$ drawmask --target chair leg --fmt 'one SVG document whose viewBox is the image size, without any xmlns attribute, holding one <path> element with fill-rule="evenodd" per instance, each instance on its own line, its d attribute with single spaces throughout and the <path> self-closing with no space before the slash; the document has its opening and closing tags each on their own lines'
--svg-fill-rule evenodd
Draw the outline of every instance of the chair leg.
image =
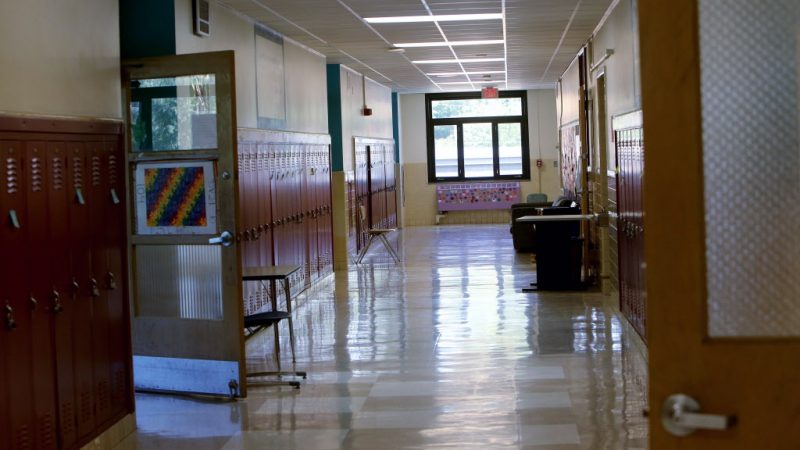
<svg viewBox="0 0 800 450">
<path fill-rule="evenodd" d="M 290 292 L 290 288 L 288 279 L 284 279 L 284 287 L 286 299 L 287 307 L 287 312 L 289 312 L 288 323 L 290 338 L 290 344 L 292 356 L 293 371 L 296 371 L 295 340 L 293 329 L 293 323 L 291 313 L 292 312 L 290 303 L 291 299 Z"/>
<path fill-rule="evenodd" d="M 367 243 L 362 249 L 358 256 L 357 261 L 356 259 L 356 264 L 360 264 L 363 258 L 367 252 L 371 245 L 374 239 L 374 236 L 370 236 Z"/>
<path fill-rule="evenodd" d="M 385 234 L 380 234 L 379 236 L 382 241 L 384 245 L 395 260 L 395 261 L 399 263 L 400 261 L 399 256 L 398 256 L 386 237 Z"/>
</svg>

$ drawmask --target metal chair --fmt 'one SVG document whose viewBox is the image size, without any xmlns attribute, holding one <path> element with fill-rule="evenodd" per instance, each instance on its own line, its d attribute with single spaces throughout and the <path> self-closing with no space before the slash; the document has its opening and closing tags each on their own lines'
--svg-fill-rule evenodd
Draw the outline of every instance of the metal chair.
<svg viewBox="0 0 800 450">
<path fill-rule="evenodd" d="M 390 244 L 386 236 L 386 234 L 396 231 L 396 228 L 371 228 L 367 230 L 369 237 L 367 244 L 362 248 L 357 257 L 356 264 L 360 263 L 374 241 L 377 239 L 381 240 L 387 250 L 396 262 L 400 262 L 400 258 Z M 367 215 L 365 206 L 361 205 L 359 207 L 359 217 L 362 229 L 367 228 Z"/>
</svg>

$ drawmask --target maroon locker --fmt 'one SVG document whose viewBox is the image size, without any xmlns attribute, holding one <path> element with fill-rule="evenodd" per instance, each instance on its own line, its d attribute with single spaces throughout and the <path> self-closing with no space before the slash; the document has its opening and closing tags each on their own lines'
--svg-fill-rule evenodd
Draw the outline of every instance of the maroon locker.
<svg viewBox="0 0 800 450">
<path fill-rule="evenodd" d="M 258 202 L 257 194 L 253 192 L 252 180 L 253 176 L 252 169 L 252 148 L 250 144 L 245 143 L 239 145 L 239 153 L 237 162 L 238 168 L 239 195 L 238 222 L 239 229 L 237 236 L 242 247 L 241 255 L 243 267 L 252 267 L 257 265 L 258 256 L 256 243 L 251 232 L 253 225 L 253 207 Z M 243 290 L 243 296 L 245 300 L 245 310 L 247 314 L 255 312 L 258 308 L 254 297 L 257 291 L 253 283 L 244 283 Z"/>
<path fill-rule="evenodd" d="M 35 449 L 54 449 L 57 445 L 57 409 L 53 342 L 54 312 L 50 299 L 51 291 L 51 268 L 43 262 L 49 261 L 51 251 L 48 246 L 48 215 L 47 142 L 27 142 L 26 147 L 25 164 L 27 175 L 26 189 L 27 209 L 27 218 L 25 224 L 28 236 L 27 249 L 27 270 L 31 275 L 28 287 L 30 307 L 32 344 L 32 371 L 35 438 Z"/>
<path fill-rule="evenodd" d="M 0 399 L 8 399 L 7 388 L 7 378 L 6 371 L 8 367 L 4 359 L 7 354 L 7 335 L 9 331 L 4 322 L 0 326 Z M 6 430 L 10 429 L 10 413 L 9 409 L 10 403 L 4 400 L 0 402 L 0 430 Z M 10 450 L 10 436 L 8 433 L 0 433 L 0 450 Z M 0 195 L 0 214 L 7 213 L 8 209 L 3 196 Z M 5 151 L 7 142 L 0 140 L 0 152 Z M 5 183 L 0 184 L 0 189 L 5 190 Z M 0 272 L 0 280 L 3 280 L 3 276 Z M 3 221 L 2 226 L 7 226 Z M 0 163 L 0 169 L 4 168 Z M 4 172 L 0 170 L 0 176 Z"/>
<path fill-rule="evenodd" d="M 324 146 L 322 158 L 324 177 L 323 175 L 321 189 L 323 214 L 322 221 L 324 231 L 323 236 L 323 264 L 327 273 L 333 270 L 333 251 L 332 198 L 332 182 L 330 146 Z"/>
<path fill-rule="evenodd" d="M 257 181 L 259 192 L 258 215 L 258 229 L 260 237 L 259 241 L 260 251 L 260 265 L 265 266 L 269 266 L 273 265 L 272 242 L 272 228 L 271 223 L 272 219 L 271 208 L 272 201 L 271 196 L 271 181 L 272 171 L 270 165 L 273 159 L 272 154 L 265 145 L 259 145 L 257 149 L 257 166 L 258 170 Z"/>
<path fill-rule="evenodd" d="M 319 222 L 319 200 L 318 195 L 320 180 L 322 176 L 320 160 L 319 146 L 309 146 L 309 157 L 308 170 L 305 172 L 308 177 L 308 183 L 306 191 L 309 200 L 306 209 L 309 220 L 307 231 L 311 282 L 315 282 L 320 276 L 320 256 L 319 241 L 320 237 Z"/>
<path fill-rule="evenodd" d="M 357 250 L 359 251 L 366 245 L 367 239 L 367 230 L 369 226 L 368 220 L 370 215 L 369 188 L 369 146 L 361 145 L 357 145 L 355 155 L 355 184 L 356 194 L 355 209 Z M 366 214 L 366 218 L 361 216 L 362 207 Z"/>
<path fill-rule="evenodd" d="M 116 138 L 105 143 L 105 191 L 101 193 L 100 200 L 105 203 L 105 221 L 104 233 L 106 245 L 106 273 L 98 274 L 101 278 L 101 289 L 106 291 L 110 370 L 111 378 L 110 394 L 112 419 L 130 411 L 131 398 L 132 392 L 129 366 L 130 362 L 129 345 L 130 334 L 127 317 L 128 311 L 125 299 L 127 280 L 124 262 L 126 258 L 125 199 L 124 157 L 121 146 Z"/>
<path fill-rule="evenodd" d="M 75 379 L 73 353 L 73 322 L 76 311 L 75 302 L 70 300 L 71 292 L 69 229 L 69 204 L 72 198 L 67 178 L 67 154 L 66 143 L 48 143 L 47 174 L 49 227 L 48 246 L 50 250 L 51 290 L 48 300 L 54 312 L 58 411 L 58 425 L 59 443 L 61 447 L 71 447 L 77 442 Z"/>
<path fill-rule="evenodd" d="M 3 295 L 0 299 L 3 318 L 2 328 L 5 335 L 6 347 L 2 356 L 6 370 L 6 396 L 2 399 L 9 407 L 8 427 L 1 432 L 9 436 L 11 449 L 32 449 L 34 444 L 33 407 L 31 400 L 33 395 L 32 370 L 32 328 L 28 288 L 27 257 L 27 243 L 28 223 L 26 211 L 26 175 L 23 168 L 24 154 L 22 143 L 17 141 L 4 141 L 2 145 L 2 169 L 0 173 L 0 202 L 3 206 L 0 231 L 0 246 L 3 250 L 3 267 L 0 273 L 0 284 L 3 288 Z"/>
<path fill-rule="evenodd" d="M 274 247 L 273 252 L 275 265 L 287 264 L 286 257 L 286 241 L 284 221 L 285 217 L 283 193 L 285 180 L 284 153 L 284 148 L 277 145 L 273 147 L 274 155 L 273 175 L 271 186 L 271 196 L 273 212 L 273 225 Z"/>
<path fill-rule="evenodd" d="M 87 280 L 92 311 L 91 315 L 94 397 L 94 411 L 96 423 L 101 424 L 111 419 L 111 369 L 109 343 L 109 310 L 107 290 L 104 286 L 105 275 L 109 272 L 107 254 L 109 243 L 105 238 L 105 231 L 108 226 L 105 212 L 109 190 L 107 150 L 103 141 L 87 142 L 89 178 L 85 190 L 91 237 L 91 269 L 90 278 Z"/>
<path fill-rule="evenodd" d="M 386 181 L 387 195 L 386 199 L 387 203 L 387 227 L 397 227 L 397 213 L 396 190 L 396 178 L 395 176 L 396 164 L 394 160 L 394 145 L 386 145 L 385 161 L 387 162 L 386 169 Z"/>
<path fill-rule="evenodd" d="M 73 354 L 77 402 L 77 425 L 79 438 L 89 436 L 95 428 L 92 319 L 93 309 L 93 289 L 90 284 L 92 265 L 90 248 L 92 244 L 89 216 L 90 207 L 88 195 L 87 152 L 84 143 L 72 142 L 68 144 L 67 170 L 69 194 L 69 245 L 71 286 L 67 297 L 74 312 L 72 317 L 73 341 Z"/>
</svg>

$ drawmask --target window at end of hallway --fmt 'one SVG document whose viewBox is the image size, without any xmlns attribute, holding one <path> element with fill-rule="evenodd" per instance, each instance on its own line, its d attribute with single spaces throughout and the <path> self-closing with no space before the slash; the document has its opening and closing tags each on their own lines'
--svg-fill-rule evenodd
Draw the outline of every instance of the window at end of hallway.
<svg viewBox="0 0 800 450">
<path fill-rule="evenodd" d="M 481 180 L 505 180 L 530 179 L 530 167 L 527 125 L 527 107 L 525 91 L 505 91 L 496 99 L 483 99 L 479 92 L 426 94 L 426 118 L 428 145 L 428 177 L 430 182 Z"/>
</svg>

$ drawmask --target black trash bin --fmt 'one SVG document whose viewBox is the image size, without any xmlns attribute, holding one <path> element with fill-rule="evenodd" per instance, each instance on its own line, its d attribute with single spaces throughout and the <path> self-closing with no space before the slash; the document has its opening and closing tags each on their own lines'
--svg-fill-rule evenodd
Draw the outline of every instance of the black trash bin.
<svg viewBox="0 0 800 450">
<path fill-rule="evenodd" d="M 571 220 L 559 221 L 536 222 L 536 254 L 537 290 L 574 290 L 581 289 L 582 247 L 583 241 L 580 237 L 580 221 Z M 542 209 L 542 215 L 573 215 L 582 214 L 579 207 L 552 207 Z"/>
</svg>

